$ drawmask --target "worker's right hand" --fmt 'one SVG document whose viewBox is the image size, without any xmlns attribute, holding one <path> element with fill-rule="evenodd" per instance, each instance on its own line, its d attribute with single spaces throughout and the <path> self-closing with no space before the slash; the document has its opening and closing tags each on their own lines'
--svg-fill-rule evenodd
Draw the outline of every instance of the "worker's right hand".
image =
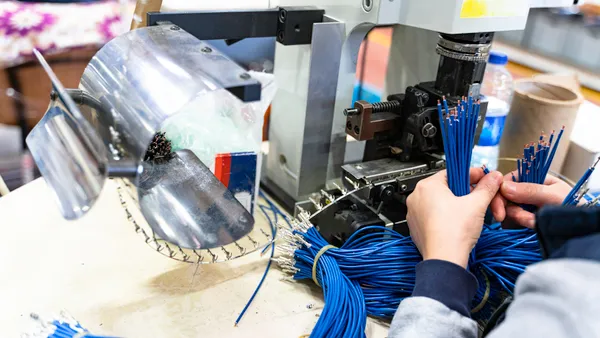
<svg viewBox="0 0 600 338">
<path fill-rule="evenodd" d="M 494 171 L 486 175 L 481 168 L 470 168 L 470 183 L 477 185 L 470 194 L 460 197 L 455 196 L 449 188 L 447 180 L 447 174 L 445 170 L 423 180 L 419 181 L 414 191 L 409 195 L 406 203 L 408 211 L 406 217 L 412 239 L 422 256 L 424 260 L 433 259 L 449 261 L 463 267 L 467 267 L 469 255 L 479 238 L 482 230 L 485 214 L 490 202 L 497 194 L 503 178 L 500 172 Z"/>
<path fill-rule="evenodd" d="M 534 228 L 535 224 L 535 216 L 533 213 L 526 211 L 517 204 L 526 204 L 541 207 L 547 205 L 560 205 L 569 193 L 571 188 L 567 183 L 551 175 L 547 175 L 546 179 L 543 185 L 531 183 L 517 183 L 512 181 L 512 176 L 517 174 L 515 171 L 504 176 L 504 180 L 497 195 L 491 202 L 491 209 L 495 219 L 499 222 L 510 220 L 522 226 L 529 228 Z"/>
</svg>

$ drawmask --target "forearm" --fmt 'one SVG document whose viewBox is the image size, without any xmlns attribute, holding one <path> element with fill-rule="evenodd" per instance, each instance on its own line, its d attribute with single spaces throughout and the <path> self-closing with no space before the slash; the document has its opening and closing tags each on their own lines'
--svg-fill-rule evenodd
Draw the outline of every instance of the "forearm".
<svg viewBox="0 0 600 338">
<path fill-rule="evenodd" d="M 542 209 L 537 215 L 536 223 L 538 235 L 544 256 L 550 258 L 546 261 L 533 265 L 518 279 L 515 290 L 515 299 L 507 311 L 504 321 L 491 332 L 490 337 L 535 336 L 548 338 L 557 337 L 600 337 L 600 325 L 597 320 L 598 307 L 600 275 L 600 212 L 595 208 L 552 208 Z"/>
<path fill-rule="evenodd" d="M 476 322 L 470 319 L 470 303 L 474 295 L 477 286 L 477 282 L 474 276 L 461 267 L 449 262 L 438 260 L 426 260 L 417 265 L 415 288 L 411 297 L 402 301 L 393 319 L 389 333 L 389 338 L 406 337 L 453 337 L 464 338 L 477 337 L 478 332 Z"/>
<path fill-rule="evenodd" d="M 547 338 L 562 337 L 600 337 L 600 324 L 597 319 L 598 313 L 597 301 L 600 297 L 600 291 L 597 286 L 600 281 L 600 264 L 590 260 L 574 259 L 552 259 L 532 266 L 517 281 L 515 292 L 515 299 L 508 309 L 504 321 L 490 333 L 489 338 L 512 337 L 543 337 Z"/>
</svg>

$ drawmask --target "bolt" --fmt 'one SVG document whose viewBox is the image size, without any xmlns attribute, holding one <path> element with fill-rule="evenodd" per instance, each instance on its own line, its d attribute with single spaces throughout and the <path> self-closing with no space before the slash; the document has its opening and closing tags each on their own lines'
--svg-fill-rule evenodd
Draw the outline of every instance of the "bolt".
<svg viewBox="0 0 600 338">
<path fill-rule="evenodd" d="M 402 191 L 405 191 L 409 188 L 404 184 L 403 183 L 400 187 L 401 192 Z"/>
<path fill-rule="evenodd" d="M 240 75 L 240 78 L 246 80 L 250 79 L 251 77 L 248 73 L 244 73 Z"/>
<path fill-rule="evenodd" d="M 360 134 L 360 128 L 357 126 L 355 126 L 353 130 L 355 134 L 358 134 L 356 135 Z"/>
<path fill-rule="evenodd" d="M 206 46 L 205 48 L 204 46 L 201 50 L 201 52 L 206 53 L 211 53 L 212 51 L 212 49 L 211 48 Z"/>
<path fill-rule="evenodd" d="M 386 202 L 390 201 L 394 194 L 394 187 L 390 185 L 384 185 L 381 190 L 380 195 L 381 200 Z"/>
<path fill-rule="evenodd" d="M 173 26 L 171 26 L 170 29 L 174 31 L 179 31 L 180 29 L 181 28 L 175 25 Z"/>
<path fill-rule="evenodd" d="M 359 109 L 355 108 L 346 108 L 345 110 L 344 108 L 343 114 L 346 116 L 351 116 L 360 114 L 360 113 Z"/>
<path fill-rule="evenodd" d="M 431 138 L 435 136 L 437 132 L 437 129 L 433 124 L 429 123 L 428 123 L 423 126 L 422 131 L 421 131 L 423 136 L 427 138 Z"/>
</svg>

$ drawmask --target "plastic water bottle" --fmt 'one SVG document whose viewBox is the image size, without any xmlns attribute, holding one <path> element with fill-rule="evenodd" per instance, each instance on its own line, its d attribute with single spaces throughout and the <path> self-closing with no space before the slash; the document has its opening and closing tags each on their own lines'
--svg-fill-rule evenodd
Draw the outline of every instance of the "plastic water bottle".
<svg viewBox="0 0 600 338">
<path fill-rule="evenodd" d="M 513 80 L 511 75 L 505 67 L 508 61 L 507 55 L 501 53 L 492 51 L 490 55 L 484 76 L 481 91 L 488 103 L 486 116 L 478 144 L 474 147 L 472 161 L 471 165 L 479 167 L 485 165 L 491 170 L 495 170 L 498 165 L 499 145 L 503 130 L 506 117 L 508 115 L 513 91 Z"/>
</svg>

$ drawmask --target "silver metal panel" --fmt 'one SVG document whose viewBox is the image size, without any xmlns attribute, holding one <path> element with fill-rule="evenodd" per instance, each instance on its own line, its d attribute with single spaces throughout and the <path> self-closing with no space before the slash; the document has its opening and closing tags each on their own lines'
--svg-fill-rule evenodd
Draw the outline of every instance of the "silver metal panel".
<svg viewBox="0 0 600 338">
<path fill-rule="evenodd" d="M 128 157 L 139 159 L 143 156 L 150 141 L 165 120 L 177 112 L 198 95 L 206 94 L 219 89 L 258 84 L 257 80 L 239 78 L 245 70 L 207 44 L 198 40 L 182 29 L 173 30 L 171 25 L 161 25 L 134 30 L 116 38 L 102 48 L 90 62 L 82 76 L 80 88 L 91 94 L 107 108 L 109 114 L 88 116 L 97 128 L 107 128 L 112 125 L 119 133 Z M 100 130 L 105 141 L 111 141 L 110 130 Z"/>
<path fill-rule="evenodd" d="M 242 238 L 252 230 L 254 220 L 247 210 L 237 201 L 233 195 L 190 150 L 181 150 L 176 152 L 174 158 L 163 164 L 149 165 L 145 163 L 138 187 L 140 209 L 155 232 L 161 239 L 185 248 L 198 249 L 213 248 L 232 243 Z"/>
<path fill-rule="evenodd" d="M 287 193 L 294 198 L 310 193 L 324 186 L 326 177 L 329 152 L 329 146 L 336 93 L 336 87 L 340 65 L 340 55 L 345 36 L 343 23 L 325 22 L 314 25 L 311 46 L 276 46 L 275 75 L 279 87 L 277 96 L 273 101 L 269 133 L 270 147 L 267 162 L 267 176 Z"/>
<path fill-rule="evenodd" d="M 331 141 L 327 180 L 338 179 L 341 175 L 341 167 L 344 163 L 345 158 L 358 158 L 362 160 L 365 142 L 358 141 L 348 148 L 346 144 L 347 135 L 345 130 L 346 118 L 343 114 L 343 110 L 351 106 L 353 97 L 354 88 L 356 81 L 356 71 L 360 47 L 369 32 L 374 26 L 373 24 L 361 24 L 353 29 L 350 33 L 344 44 L 341 57 L 340 68 L 337 84 L 337 89 L 333 121 L 333 127 L 331 133 Z M 346 150 L 355 152 L 356 153 L 346 155 Z"/>
<path fill-rule="evenodd" d="M 61 214 L 67 219 L 76 219 L 84 215 L 93 206 L 99 195 L 106 179 L 107 153 L 102 141 L 94 131 L 92 125 L 88 122 L 77 108 L 75 103 L 65 91 L 62 85 L 40 53 L 35 50 L 33 51 L 51 80 L 53 87 L 59 98 L 51 103 L 45 115 L 27 137 L 26 141 L 29 149 L 40 171 L 49 185 L 58 204 Z"/>
<path fill-rule="evenodd" d="M 60 100 L 56 100 L 27 140 L 36 162 L 58 198 L 63 215 L 68 218 L 77 218 L 84 214 L 98 196 L 106 178 L 107 162 L 120 160 L 143 168 L 130 186 L 131 192 L 138 195 L 134 200 L 150 226 L 153 241 L 163 240 L 183 248 L 200 249 L 220 247 L 238 240 L 250 232 L 254 224 L 254 219 L 191 151 L 183 150 L 176 153 L 173 159 L 164 164 L 142 161 L 151 140 L 166 120 L 193 104 L 208 98 L 219 90 L 261 85 L 249 76 L 245 70 L 217 51 L 175 26 L 163 25 L 137 29 L 116 38 L 103 47 L 90 62 L 82 77 L 80 86 L 93 104 L 77 107 L 67 94 L 59 92 Z M 197 122 L 185 121 L 183 128 Z M 197 114 L 203 114 L 201 104 Z"/>
<path fill-rule="evenodd" d="M 347 173 L 353 176 L 354 179 L 363 181 L 367 184 L 374 183 L 378 181 L 422 173 L 428 170 L 428 165 L 421 162 L 399 162 L 398 160 L 391 158 L 387 158 L 383 159 L 355 164 L 343 165 L 343 170 Z"/>
</svg>

